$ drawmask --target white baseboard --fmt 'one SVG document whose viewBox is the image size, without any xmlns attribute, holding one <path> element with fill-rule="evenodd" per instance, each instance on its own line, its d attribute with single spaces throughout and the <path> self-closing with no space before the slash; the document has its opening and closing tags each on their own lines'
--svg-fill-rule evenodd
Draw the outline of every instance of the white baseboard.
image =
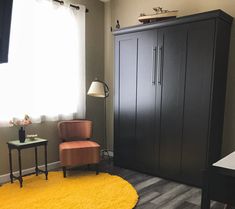
<svg viewBox="0 0 235 209">
<path fill-rule="evenodd" d="M 60 167 L 60 161 L 56 161 L 58 162 L 48 163 L 48 170 L 52 170 Z M 2 175 L 0 177 L 0 183 L 2 183 L 9 182 L 10 180 L 10 173 Z M 35 167 L 33 167 L 31 168 L 22 170 L 22 175 L 26 175 L 31 173 L 35 171 Z M 19 171 L 15 172 L 13 172 L 13 175 L 17 176 L 19 175 Z M 45 165 L 42 165 L 38 167 L 41 169 L 45 169 Z"/>
</svg>

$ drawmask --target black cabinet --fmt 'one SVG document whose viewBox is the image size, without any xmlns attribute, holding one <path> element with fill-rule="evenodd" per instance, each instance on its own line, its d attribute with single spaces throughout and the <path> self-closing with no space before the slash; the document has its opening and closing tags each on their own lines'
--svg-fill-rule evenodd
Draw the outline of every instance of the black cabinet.
<svg viewBox="0 0 235 209">
<path fill-rule="evenodd" d="M 122 162 L 124 166 L 135 168 L 133 163 L 131 163 L 135 160 L 136 150 L 136 140 L 135 136 L 136 126 L 136 100 L 137 70 L 136 72 L 137 66 L 137 51 L 138 41 L 136 36 L 124 36 L 119 39 L 116 49 L 116 53 L 119 53 L 119 60 L 117 67 L 121 70 L 117 71 L 116 76 L 119 82 L 117 85 L 117 93 L 119 98 L 118 103 L 118 118 L 119 122 L 115 124 L 117 126 L 115 130 L 123 130 L 115 133 L 120 140 L 116 141 L 117 152 L 117 156 L 116 161 L 121 163 Z"/>
<path fill-rule="evenodd" d="M 155 72 L 157 65 L 156 61 L 157 59 L 157 43 L 156 39 L 157 35 L 157 31 L 152 30 L 150 31 L 146 31 L 136 34 L 138 38 L 137 69 L 137 78 L 136 111 L 136 155 L 137 167 L 141 170 L 146 170 L 146 172 L 151 172 L 154 167 L 157 166 L 156 162 L 152 160 L 155 156 L 156 150 L 156 144 L 157 140 L 155 134 L 155 125 L 153 122 L 156 116 L 155 115 L 156 99 L 155 97 L 156 93 L 156 89 L 155 85 L 156 81 L 156 76 Z M 150 62 L 146 62 L 147 59 Z"/>
<path fill-rule="evenodd" d="M 13 0 L 0 0 L 0 63 L 3 63 L 8 62 L 8 54 L 9 46 L 10 28 L 11 22 L 12 4 Z"/>
<path fill-rule="evenodd" d="M 209 151 L 207 146 L 210 128 L 211 100 L 213 74 L 213 65 L 215 37 L 215 20 L 209 20 L 190 24 L 188 28 L 187 60 L 187 66 L 186 64 L 187 73 L 185 83 L 184 122 L 183 120 L 182 151 L 182 176 L 190 182 L 200 182 L 200 175 L 202 168 L 205 168 Z M 216 145 L 219 147 L 219 151 L 213 150 L 213 152 L 217 152 L 217 160 L 220 153 L 222 136 L 220 136 L 220 142 Z M 219 70 L 226 72 L 227 67 L 225 66 Z M 223 121 L 223 115 L 218 119 Z M 210 142 L 215 143 L 213 137 Z M 228 42 L 223 43 L 227 46 Z M 223 106 L 219 107 L 224 109 Z M 222 129 L 222 126 L 218 128 Z"/>
<path fill-rule="evenodd" d="M 160 145 L 160 170 L 163 175 L 168 177 L 173 178 L 180 175 L 181 160 L 182 132 L 183 117 L 184 103 L 185 72 L 186 58 L 186 45 L 187 35 L 186 26 L 182 25 L 178 26 L 175 26 L 162 29 L 159 30 L 159 42 L 158 42 L 160 49 L 163 49 L 158 53 L 161 53 L 159 62 L 159 80 L 158 85 L 161 85 L 161 115 L 160 122 L 161 126 Z"/>
<path fill-rule="evenodd" d="M 115 124 L 114 161 L 116 165 L 130 168 L 182 182 L 199 186 L 201 185 L 201 171 L 219 159 L 220 155 L 222 139 L 224 105 L 225 97 L 228 53 L 232 18 L 220 10 L 208 12 L 166 21 L 122 29 L 114 32 L 115 38 Z"/>
</svg>

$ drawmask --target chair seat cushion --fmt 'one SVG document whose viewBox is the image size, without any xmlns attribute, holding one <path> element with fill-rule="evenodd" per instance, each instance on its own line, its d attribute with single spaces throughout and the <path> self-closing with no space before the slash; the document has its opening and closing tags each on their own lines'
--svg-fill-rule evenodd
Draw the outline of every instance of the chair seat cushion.
<svg viewBox="0 0 235 209">
<path fill-rule="evenodd" d="M 65 142 L 60 144 L 60 149 L 79 149 L 96 147 L 100 147 L 100 145 L 95 142 L 91 141 L 73 141 L 69 142 Z"/>
<path fill-rule="evenodd" d="M 91 141 L 73 141 L 69 142 L 65 142 L 60 144 L 60 160 L 62 165 L 65 166 L 72 166 L 90 164 L 94 164 L 99 163 L 100 159 L 100 145 L 95 142 Z"/>
</svg>

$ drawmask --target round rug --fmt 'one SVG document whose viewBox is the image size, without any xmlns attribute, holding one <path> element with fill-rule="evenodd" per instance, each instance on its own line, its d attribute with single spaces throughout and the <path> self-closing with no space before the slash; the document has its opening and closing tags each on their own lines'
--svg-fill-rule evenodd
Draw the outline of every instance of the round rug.
<svg viewBox="0 0 235 209">
<path fill-rule="evenodd" d="M 133 209 L 138 200 L 138 196 L 136 190 L 126 181 L 122 178 L 105 173 L 101 173 L 96 176 L 94 172 L 79 174 L 81 175 L 74 175 L 64 178 L 62 172 L 49 172 L 49 181 L 46 181 L 44 175 L 35 176 L 35 175 L 24 177 L 23 188 L 20 189 L 18 181 L 12 184 L 8 183 L 0 187 L 0 208 L 3 209 Z"/>
</svg>

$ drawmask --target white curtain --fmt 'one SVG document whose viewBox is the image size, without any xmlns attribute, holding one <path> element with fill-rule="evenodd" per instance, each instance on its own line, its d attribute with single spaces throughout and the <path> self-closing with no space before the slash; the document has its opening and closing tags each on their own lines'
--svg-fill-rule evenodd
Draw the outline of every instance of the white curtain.
<svg viewBox="0 0 235 209">
<path fill-rule="evenodd" d="M 86 96 L 85 89 L 85 10 L 84 6 L 79 5 L 81 9 L 77 10 L 72 8 L 67 5 L 61 5 L 50 0 L 14 0 L 9 54 L 9 63 L 0 65 L 0 125 L 6 125 L 12 117 L 21 118 L 26 114 L 32 117 L 34 122 L 38 122 L 46 120 L 71 119 L 75 117 L 80 118 L 85 118 L 85 100 Z"/>
</svg>

